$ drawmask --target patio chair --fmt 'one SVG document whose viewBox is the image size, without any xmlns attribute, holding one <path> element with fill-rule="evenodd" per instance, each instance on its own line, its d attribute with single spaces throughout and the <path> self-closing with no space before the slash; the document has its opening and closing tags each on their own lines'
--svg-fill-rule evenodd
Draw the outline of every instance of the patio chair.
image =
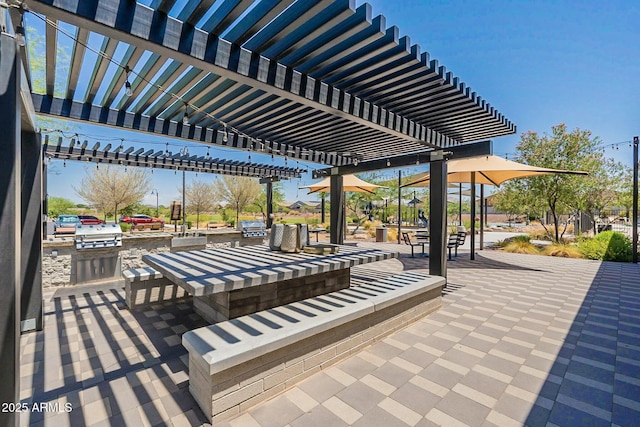
<svg viewBox="0 0 640 427">
<path fill-rule="evenodd" d="M 458 251 L 457 253 L 458 248 L 464 244 L 466 239 L 466 231 L 458 231 L 457 236 L 457 244 L 455 248 L 455 254 L 456 258 L 458 255 Z"/>
<path fill-rule="evenodd" d="M 404 241 L 407 245 L 411 246 L 411 257 L 413 258 L 415 257 L 414 252 L 414 247 L 419 246 L 422 248 L 422 253 L 423 257 L 425 255 L 425 251 L 424 246 L 426 242 L 413 242 L 410 237 L 408 233 L 404 232 L 403 231 L 402 236 Z"/>
<path fill-rule="evenodd" d="M 453 261 L 452 256 L 452 249 L 456 248 L 456 253 L 458 252 L 457 251 L 459 235 L 457 233 L 455 234 L 450 234 L 448 237 L 447 246 L 446 246 L 448 250 L 448 259 L 449 261 Z"/>
</svg>

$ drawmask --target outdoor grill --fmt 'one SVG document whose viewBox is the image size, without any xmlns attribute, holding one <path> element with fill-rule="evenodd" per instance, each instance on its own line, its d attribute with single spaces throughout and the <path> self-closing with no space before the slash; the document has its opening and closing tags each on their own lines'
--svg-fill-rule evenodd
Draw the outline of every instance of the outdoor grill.
<svg viewBox="0 0 640 427">
<path fill-rule="evenodd" d="M 261 220 L 254 220 L 252 221 L 239 221 L 239 228 L 241 231 L 243 237 L 264 237 L 267 235 L 265 222 Z"/>
<path fill-rule="evenodd" d="M 76 249 L 80 250 L 85 249 L 102 248 L 117 247 L 122 246 L 122 232 L 120 226 L 117 224 L 103 224 L 99 225 L 78 225 L 76 228 L 75 240 L 76 244 Z"/>
</svg>

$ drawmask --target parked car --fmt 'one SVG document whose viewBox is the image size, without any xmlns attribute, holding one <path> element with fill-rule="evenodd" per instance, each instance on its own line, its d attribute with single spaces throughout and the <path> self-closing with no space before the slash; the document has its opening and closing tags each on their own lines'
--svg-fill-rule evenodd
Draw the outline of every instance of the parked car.
<svg viewBox="0 0 640 427">
<path fill-rule="evenodd" d="M 76 215 L 59 215 L 54 224 L 54 234 L 66 234 L 64 233 L 74 234 L 76 230 L 76 226 L 81 223 L 80 218 Z"/>
<path fill-rule="evenodd" d="M 106 222 L 94 216 L 90 215 L 77 215 L 80 220 L 81 224 L 86 225 L 98 225 L 103 224 Z"/>
<path fill-rule="evenodd" d="M 131 216 L 124 216 L 120 218 L 120 222 L 128 223 L 134 225 L 140 225 L 147 224 L 160 223 L 163 228 L 165 224 L 164 220 L 146 215 L 138 214 Z"/>
</svg>

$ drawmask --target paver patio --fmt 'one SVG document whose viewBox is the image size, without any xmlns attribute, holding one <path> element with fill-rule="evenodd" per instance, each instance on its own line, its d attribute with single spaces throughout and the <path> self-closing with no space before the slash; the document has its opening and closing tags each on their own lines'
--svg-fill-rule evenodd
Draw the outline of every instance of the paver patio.
<svg viewBox="0 0 640 427">
<path fill-rule="evenodd" d="M 299 385 L 219 426 L 321 426 L 532 425 L 634 425 L 640 416 L 640 269 L 637 265 L 510 254 L 484 250 L 471 263 L 464 251 L 449 267 L 449 285 L 445 293 L 442 309 L 346 360 L 307 379 Z M 189 393 L 186 353 L 179 340 L 183 332 L 206 324 L 192 310 L 190 304 L 161 304 L 133 313 L 125 307 L 122 289 L 99 285 L 60 289 L 46 296 L 45 331 L 22 336 L 21 397 L 28 404 L 43 402 L 72 403 L 72 412 L 25 412 L 21 418 L 23 425 L 176 425 L 201 425 L 206 420 Z M 427 260 L 408 257 L 409 246 L 390 246 L 403 252 L 403 257 L 358 268 L 363 277 L 426 267 Z"/>
</svg>

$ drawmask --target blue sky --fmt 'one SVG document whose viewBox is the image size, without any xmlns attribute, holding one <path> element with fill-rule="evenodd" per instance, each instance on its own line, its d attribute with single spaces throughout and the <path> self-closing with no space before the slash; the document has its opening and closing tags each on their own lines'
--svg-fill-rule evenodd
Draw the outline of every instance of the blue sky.
<svg viewBox="0 0 640 427">
<path fill-rule="evenodd" d="M 640 32 L 636 29 L 640 18 L 640 2 L 628 1 L 589 2 L 565 1 L 391 1 L 371 0 L 374 16 L 382 13 L 387 19 L 387 26 L 395 25 L 416 44 L 447 68 L 518 126 L 518 134 L 494 139 L 494 153 L 502 156 L 512 154 L 520 134 L 527 131 L 548 132 L 553 125 L 563 122 L 570 128 L 589 129 L 607 145 L 629 140 L 640 133 L 640 86 L 637 82 L 640 71 Z M 91 135 L 90 142 L 98 137 L 125 138 L 125 145 L 142 146 L 142 142 L 171 143 L 173 152 L 187 145 L 192 153 L 205 153 L 207 148 L 188 142 L 125 132 L 99 126 L 77 125 L 75 132 Z M 87 165 L 69 161 L 65 169 L 58 161 L 58 173 L 49 176 L 49 195 L 65 197 L 81 203 L 72 186 L 78 186 Z M 178 199 L 181 178 L 172 172 L 156 171 L 152 177 L 153 187 L 159 190 L 161 205 Z M 314 182 L 308 174 L 301 179 L 285 183 L 286 200 L 315 199 L 296 187 Z M 631 166 L 631 150 L 626 143 L 617 148 L 608 148 L 606 153 Z M 221 154 L 231 159 L 246 159 L 248 153 L 228 150 Z M 251 161 L 265 163 L 273 162 L 269 156 L 261 157 L 254 154 Z M 215 176 L 201 173 L 197 179 L 214 180 Z M 143 202 L 155 205 L 155 196 L 150 196 Z"/>
</svg>

